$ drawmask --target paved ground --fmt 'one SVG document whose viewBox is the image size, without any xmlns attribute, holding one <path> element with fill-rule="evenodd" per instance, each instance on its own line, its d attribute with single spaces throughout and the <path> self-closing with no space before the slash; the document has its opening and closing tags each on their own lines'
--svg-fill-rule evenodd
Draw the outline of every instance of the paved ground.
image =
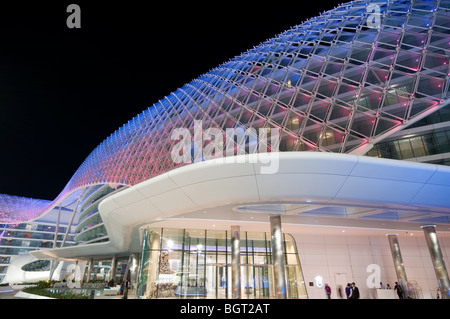
<svg viewBox="0 0 450 319">
<path fill-rule="evenodd" d="M 14 296 L 21 290 L 14 290 L 8 287 L 6 287 L 10 289 L 3 288 L 5 289 L 0 290 L 0 299 L 25 299 L 23 298 Z"/>
<path fill-rule="evenodd" d="M 0 287 L 0 299 L 26 299 L 28 298 L 18 297 L 15 295 L 22 290 L 20 289 L 13 289 L 10 287 Z M 123 297 L 122 295 L 106 296 L 101 295 L 97 295 L 93 298 L 96 299 L 122 299 Z M 133 291 L 131 291 L 128 296 L 128 299 L 137 299 L 136 293 Z"/>
</svg>

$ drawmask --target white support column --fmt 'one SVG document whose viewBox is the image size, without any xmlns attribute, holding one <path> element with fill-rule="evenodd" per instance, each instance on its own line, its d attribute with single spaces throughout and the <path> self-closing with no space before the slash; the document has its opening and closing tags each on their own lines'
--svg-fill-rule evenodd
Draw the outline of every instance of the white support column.
<svg viewBox="0 0 450 319">
<path fill-rule="evenodd" d="M 138 253 L 131 253 L 128 261 L 126 273 L 128 276 L 128 272 L 130 277 L 128 278 L 132 287 L 132 288 L 137 287 L 137 283 L 139 267 L 139 258 Z"/>
<path fill-rule="evenodd" d="M 78 209 L 78 206 L 84 192 L 84 188 L 83 190 L 80 190 L 80 194 L 78 198 L 74 209 L 72 214 L 71 219 L 67 227 L 65 235 L 62 243 L 60 247 L 64 247 L 66 241 L 75 216 Z"/>
<path fill-rule="evenodd" d="M 59 261 L 60 260 L 54 259 L 56 260 L 52 260 L 50 266 L 49 280 L 52 280 L 52 278 L 57 267 L 58 267 Z"/>
<path fill-rule="evenodd" d="M 281 219 L 280 215 L 274 215 L 270 217 L 271 233 L 272 253 L 272 257 L 274 268 L 274 274 L 275 298 L 280 299 L 287 299 L 286 284 L 284 254 L 284 244 L 282 231 L 281 226 Z"/>
<path fill-rule="evenodd" d="M 61 213 L 62 203 L 61 201 L 59 208 L 58 214 L 57 217 L 57 221 L 55 229 L 55 233 L 54 237 L 53 248 L 56 248 L 57 246 L 57 239 L 59 231 L 60 215 Z"/>
<path fill-rule="evenodd" d="M 450 299 L 450 282 L 448 274 L 436 233 L 435 229 L 436 225 L 425 225 L 420 227 L 423 229 L 428 247 L 430 253 L 436 276 L 438 283 L 439 288 L 441 292 L 441 299 Z"/>
<path fill-rule="evenodd" d="M 232 281 L 232 299 L 241 299 L 241 284 L 240 261 L 240 226 L 231 226 L 231 259 Z"/>
<path fill-rule="evenodd" d="M 405 269 L 401 253 L 398 240 L 398 234 L 388 234 L 387 236 L 389 240 L 390 247 L 392 256 L 399 285 L 403 288 L 403 298 L 407 298 L 408 295 L 407 278 Z"/>
</svg>

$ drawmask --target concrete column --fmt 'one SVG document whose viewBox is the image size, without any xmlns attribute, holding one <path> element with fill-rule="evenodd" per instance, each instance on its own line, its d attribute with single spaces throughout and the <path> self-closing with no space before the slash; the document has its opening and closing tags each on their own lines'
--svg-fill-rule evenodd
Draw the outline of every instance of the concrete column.
<svg viewBox="0 0 450 319">
<path fill-rule="evenodd" d="M 435 229 L 435 225 L 426 225 L 420 227 L 423 229 L 428 247 L 431 257 L 441 294 L 441 299 L 450 299 L 450 282 L 448 274 L 446 267 L 437 237 Z"/>
<path fill-rule="evenodd" d="M 241 284 L 240 261 L 240 226 L 231 226 L 231 254 L 232 286 L 232 299 L 241 299 Z"/>
<path fill-rule="evenodd" d="M 286 288 L 286 283 L 284 255 L 284 244 L 282 232 L 281 227 L 281 217 L 278 215 L 270 216 L 271 233 L 272 253 L 272 257 L 274 269 L 274 277 L 275 297 L 278 299 L 287 299 Z"/>
<path fill-rule="evenodd" d="M 408 295 L 407 278 L 403 261 L 399 245 L 398 238 L 398 234 L 388 234 L 387 236 L 389 240 L 390 247 L 392 256 L 397 277 L 399 285 L 403 288 L 403 295 L 406 299 Z"/>
</svg>

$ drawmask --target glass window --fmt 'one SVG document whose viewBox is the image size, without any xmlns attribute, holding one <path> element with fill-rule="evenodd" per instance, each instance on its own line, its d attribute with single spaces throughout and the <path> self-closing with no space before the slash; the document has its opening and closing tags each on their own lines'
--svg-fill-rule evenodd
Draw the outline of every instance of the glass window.
<svg viewBox="0 0 450 319">
<path fill-rule="evenodd" d="M 395 46 L 399 43 L 401 35 L 401 32 L 393 32 L 384 30 L 379 34 L 378 41 L 379 42 L 392 45 Z"/>
<path fill-rule="evenodd" d="M 449 132 L 437 132 L 435 133 L 436 143 L 441 154 L 442 153 L 449 152 L 450 150 L 450 145 Z"/>
<path fill-rule="evenodd" d="M 405 44 L 413 46 L 422 48 L 426 44 L 427 34 L 408 31 L 406 31 L 404 35 L 402 43 Z"/>
<path fill-rule="evenodd" d="M 221 230 L 146 229 L 143 233 L 143 248 L 139 278 L 138 298 L 231 298 L 231 240 L 229 232 Z M 274 288 L 273 269 L 270 245 L 270 234 L 254 232 L 240 232 L 241 290 L 241 297 L 246 298 L 274 298 Z M 284 246 L 286 251 L 285 258 L 288 277 L 288 294 L 290 298 L 303 298 L 307 297 L 294 239 L 288 234 L 284 234 L 285 242 Z"/>
<path fill-rule="evenodd" d="M 322 138 L 321 145 L 330 149 L 331 146 L 333 146 L 333 150 L 339 148 L 340 144 L 343 143 L 345 135 L 344 133 L 330 128 L 325 128 L 322 134 Z"/>
<path fill-rule="evenodd" d="M 398 141 L 391 141 L 393 142 L 388 142 L 388 147 L 389 151 L 392 156 L 392 158 L 398 159 L 402 159 L 399 145 Z"/>
<path fill-rule="evenodd" d="M 342 101 L 351 104 L 355 104 L 355 101 L 358 94 L 358 86 L 341 83 L 336 97 L 337 98 Z"/>
<path fill-rule="evenodd" d="M 22 266 L 21 270 L 22 269 L 24 271 L 49 271 L 50 269 L 50 261 L 48 260 L 37 260 Z"/>
<path fill-rule="evenodd" d="M 161 245 L 162 243 L 161 249 L 164 250 L 178 250 L 182 249 L 183 241 L 183 230 L 181 229 L 164 229 L 162 240 Z"/>
<path fill-rule="evenodd" d="M 335 81 L 325 80 L 327 79 L 322 79 L 317 90 L 317 94 L 318 93 L 326 97 L 327 97 L 331 98 L 333 95 L 337 84 Z"/>
<path fill-rule="evenodd" d="M 395 57 L 396 53 L 397 52 L 393 50 L 389 50 L 377 47 L 374 52 L 373 57 L 373 62 L 374 62 L 388 66 L 391 66 Z"/>
<path fill-rule="evenodd" d="M 351 65 L 353 64 L 348 64 L 345 70 L 343 76 L 347 79 L 356 82 L 355 84 L 357 84 L 361 83 L 363 75 L 364 75 L 365 69 L 364 67 L 357 66 Z"/>
<path fill-rule="evenodd" d="M 428 155 L 423 143 L 422 138 L 421 136 L 417 137 L 410 138 L 410 142 L 412 147 L 412 149 L 414 156 L 412 157 L 419 157 Z"/>
<path fill-rule="evenodd" d="M 303 121 L 303 117 L 294 112 L 289 111 L 288 116 L 286 123 L 286 128 L 291 131 L 295 133 L 299 133 L 300 128 Z"/>
<path fill-rule="evenodd" d="M 370 136 L 375 122 L 376 117 L 368 114 L 370 113 L 366 112 L 355 111 L 355 114 L 353 118 L 353 122 L 351 128 L 353 131 L 368 137 Z"/>
<path fill-rule="evenodd" d="M 404 140 L 399 140 L 398 143 L 402 156 L 402 159 L 406 159 L 414 157 L 409 139 L 402 139 Z"/>
<path fill-rule="evenodd" d="M 367 88 L 362 88 L 361 91 L 358 104 L 368 109 L 373 110 L 377 110 L 380 105 L 382 97 L 382 92 L 371 90 Z"/>
<path fill-rule="evenodd" d="M 433 71 L 441 72 L 442 73 L 447 74 L 450 62 L 450 58 L 447 56 L 439 54 L 428 52 L 427 51 L 426 55 L 424 67 L 428 69 L 433 69 Z"/>
<path fill-rule="evenodd" d="M 315 144 L 317 144 L 319 140 L 322 129 L 322 125 L 319 123 L 315 121 L 308 119 L 308 120 L 304 129 L 303 133 L 303 137 L 307 139 Z"/>
<path fill-rule="evenodd" d="M 418 71 L 420 64 L 421 58 L 421 54 L 405 50 L 400 50 L 397 57 L 396 62 L 397 65 L 407 68 L 415 72 Z"/>
<path fill-rule="evenodd" d="M 329 101 L 321 99 L 316 98 L 312 104 L 311 107 L 310 114 L 321 120 L 325 120 L 331 103 Z"/>
<path fill-rule="evenodd" d="M 448 18 L 448 14 L 439 13 L 436 15 L 436 19 L 435 24 L 437 26 L 448 28 L 450 28 L 450 19 Z"/>
<path fill-rule="evenodd" d="M 428 154 L 431 155 L 438 153 L 437 146 L 436 146 L 434 138 L 432 134 L 427 134 L 423 136 L 422 137 L 424 145 L 427 150 Z"/>
<path fill-rule="evenodd" d="M 424 14 L 424 11 L 412 10 L 411 16 L 408 20 L 408 25 L 420 27 L 426 29 L 430 27 L 432 20 L 432 16 L 434 16 L 430 13 Z"/>
<path fill-rule="evenodd" d="M 440 98 L 442 95 L 443 90 L 444 86 L 444 80 L 440 78 L 422 75 L 421 74 L 419 81 L 418 88 L 418 92 L 431 96 L 438 98 Z"/>
<path fill-rule="evenodd" d="M 332 107 L 332 111 L 330 112 L 329 121 L 331 123 L 340 127 L 344 129 L 346 129 L 352 114 L 352 110 L 349 108 L 335 103 Z"/>
<path fill-rule="evenodd" d="M 326 74 L 334 77 L 338 77 L 341 70 L 342 70 L 343 66 L 343 64 L 342 63 L 328 62 L 324 72 Z"/>
<path fill-rule="evenodd" d="M 311 99 L 311 96 L 310 96 L 306 94 L 298 92 L 295 98 L 292 106 L 298 110 L 304 112 L 307 108 Z"/>
</svg>

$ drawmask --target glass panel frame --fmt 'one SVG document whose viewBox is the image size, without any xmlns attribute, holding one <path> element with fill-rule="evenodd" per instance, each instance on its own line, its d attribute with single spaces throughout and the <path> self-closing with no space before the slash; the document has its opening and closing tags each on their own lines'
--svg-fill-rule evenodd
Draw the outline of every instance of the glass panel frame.
<svg viewBox="0 0 450 319">
<path fill-rule="evenodd" d="M 230 232 L 223 230 L 167 229 L 148 228 L 143 231 L 143 240 L 141 266 L 139 272 L 139 282 L 138 295 L 139 299 L 162 298 L 208 298 L 212 299 L 231 298 L 231 243 Z M 262 232 L 241 232 L 240 253 L 241 283 L 241 296 L 248 299 L 267 298 L 274 298 L 274 278 L 271 251 L 270 234 Z M 284 241 L 286 268 L 288 288 L 288 298 L 307 298 L 306 289 L 303 278 L 294 238 L 288 234 L 284 234 Z"/>
</svg>

